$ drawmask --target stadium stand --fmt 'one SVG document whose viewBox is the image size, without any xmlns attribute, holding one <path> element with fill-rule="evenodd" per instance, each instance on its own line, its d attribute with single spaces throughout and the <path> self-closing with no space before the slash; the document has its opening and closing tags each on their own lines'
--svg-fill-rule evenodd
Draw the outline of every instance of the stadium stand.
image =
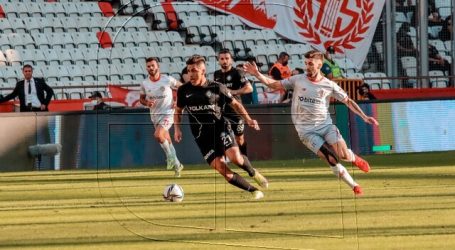
<svg viewBox="0 0 455 250">
<path fill-rule="evenodd" d="M 109 83 L 135 87 L 147 76 L 142 61 L 149 56 L 156 56 L 160 59 L 163 72 L 178 77 L 186 59 L 196 52 L 206 56 L 210 75 L 217 68 L 216 53 L 220 48 L 230 48 L 233 52 L 237 63 L 245 62 L 249 57 L 255 57 L 262 72 L 267 72 L 270 64 L 274 62 L 281 51 L 286 51 L 290 56 L 290 68 L 304 67 L 302 53 L 311 49 L 309 44 L 292 42 L 278 35 L 272 30 L 251 28 L 243 24 L 238 17 L 213 11 L 194 1 L 175 1 L 172 7 L 166 2 L 154 0 L 116 0 L 99 2 L 95 1 L 16 1 L 0 0 L 0 61 L 2 86 L 13 86 L 21 75 L 20 67 L 25 64 L 35 65 L 37 74 L 44 76 L 50 82 L 55 82 L 57 86 L 80 84 L 80 88 L 90 91 L 96 85 Z M 392 81 L 384 81 L 384 46 L 381 35 L 373 40 L 368 59 L 362 69 L 357 69 L 348 58 L 334 58 L 344 70 L 346 77 L 361 79 L 370 84 L 372 89 L 386 89 L 392 87 Z M 441 41 L 438 36 L 443 26 L 428 26 L 429 43 L 435 46 L 444 58 L 451 62 L 451 41 Z M 406 77 L 417 77 L 417 57 L 403 57 L 400 62 Z M 406 6 L 410 8 L 396 12 L 395 19 L 398 28 L 404 23 L 412 23 L 415 6 Z M 436 72 L 430 71 L 431 86 L 438 87 L 448 86 L 448 72 L 440 71 Z M 443 18 L 448 17 L 451 6 L 445 1 L 435 1 L 435 7 Z M 58 98 L 75 98 L 78 96 L 64 90 Z M 416 29 L 412 26 L 410 32 L 412 41 L 416 46 L 417 34 Z M 411 86 L 417 87 L 417 80 L 410 79 Z M 58 84 L 59 80 L 66 84 Z M 379 23 L 378 30 L 382 29 Z"/>
</svg>

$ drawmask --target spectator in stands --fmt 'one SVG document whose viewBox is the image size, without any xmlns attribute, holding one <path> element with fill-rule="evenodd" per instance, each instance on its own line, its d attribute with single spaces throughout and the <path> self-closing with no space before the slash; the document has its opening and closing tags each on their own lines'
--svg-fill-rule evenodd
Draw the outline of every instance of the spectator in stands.
<svg viewBox="0 0 455 250">
<path fill-rule="evenodd" d="M 289 54 L 285 52 L 281 52 L 277 60 L 269 70 L 269 75 L 275 80 L 280 80 L 288 78 L 291 76 L 291 70 L 288 65 L 289 59 Z"/>
<path fill-rule="evenodd" d="M 429 5 L 429 9 L 428 26 L 439 26 L 443 25 L 444 20 L 441 18 L 438 12 L 434 7 L 434 6 Z"/>
<path fill-rule="evenodd" d="M 410 31 L 410 27 L 411 27 L 409 23 L 402 23 L 402 24 L 397 33 L 397 53 L 399 58 L 403 57 L 404 56 L 411 56 L 416 57 L 417 53 L 417 49 L 415 48 L 411 37 L 409 33 Z"/>
<path fill-rule="evenodd" d="M 343 74 L 342 70 L 337 63 L 333 60 L 332 56 L 333 54 L 334 56 L 335 52 L 334 47 L 330 46 L 326 48 L 326 52 L 324 58 L 323 67 L 322 65 L 321 71 L 325 77 L 326 77 L 331 80 L 339 78 L 343 78 Z"/>
<path fill-rule="evenodd" d="M 269 70 L 268 74 L 270 75 L 272 79 L 277 80 L 281 80 L 289 78 L 291 75 L 291 70 L 289 66 L 288 67 L 289 58 L 289 54 L 285 52 L 281 52 L 277 60 L 272 66 Z M 281 100 L 282 102 L 286 97 L 289 91 L 285 90 L 280 90 Z"/>
<path fill-rule="evenodd" d="M 52 88 L 48 86 L 42 78 L 33 78 L 33 68 L 30 64 L 23 65 L 22 71 L 24 76 L 24 80 L 17 82 L 15 87 L 12 93 L 0 99 L 0 103 L 8 101 L 13 99 L 19 96 L 20 106 L 20 112 L 27 112 L 34 111 L 32 112 L 48 111 L 48 106 L 54 93 Z"/>
<path fill-rule="evenodd" d="M 370 86 L 366 83 L 365 83 L 361 85 L 357 88 L 359 93 L 361 97 L 361 100 L 373 100 L 377 98 L 370 92 Z"/>
<path fill-rule="evenodd" d="M 110 106 L 108 105 L 103 101 L 101 92 L 97 91 L 94 91 L 92 95 L 89 97 L 94 105 L 93 110 L 106 110 L 110 108 Z"/>
<path fill-rule="evenodd" d="M 451 65 L 447 60 L 442 57 L 436 47 L 432 45 L 428 44 L 429 69 L 432 70 L 440 70 L 444 72 L 448 72 L 451 76 Z"/>
<path fill-rule="evenodd" d="M 412 0 L 400 0 L 396 0 L 396 11 L 399 12 L 406 12 L 413 11 L 415 6 L 413 6 Z M 405 5 L 405 2 L 407 1 L 407 5 Z"/>
<path fill-rule="evenodd" d="M 441 39 L 443 41 L 447 41 L 452 39 L 452 16 L 448 16 L 445 20 L 442 25 L 442 29 L 441 30 L 439 33 L 439 39 Z"/>
</svg>

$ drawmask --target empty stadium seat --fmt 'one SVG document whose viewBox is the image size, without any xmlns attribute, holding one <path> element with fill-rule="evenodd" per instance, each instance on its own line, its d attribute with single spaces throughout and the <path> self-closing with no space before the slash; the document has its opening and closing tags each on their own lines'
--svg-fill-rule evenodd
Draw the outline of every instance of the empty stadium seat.
<svg viewBox="0 0 455 250">
<path fill-rule="evenodd" d="M 9 65 L 13 65 L 11 66 L 17 65 L 21 66 L 22 64 L 22 59 L 20 54 L 17 50 L 13 49 L 8 49 L 5 51 L 5 55 Z"/>
<path fill-rule="evenodd" d="M 26 33 L 27 31 L 27 29 L 22 19 L 20 18 L 9 18 L 9 21 L 14 33 Z"/>
<path fill-rule="evenodd" d="M 19 52 L 21 56 L 23 65 L 28 64 L 35 66 L 44 66 L 47 64 L 47 60 L 46 56 L 41 49 L 25 49 L 23 50 L 19 50 Z"/>
<path fill-rule="evenodd" d="M 35 47 L 35 43 L 33 39 L 30 35 L 31 34 L 23 33 L 9 33 L 11 34 L 7 34 L 8 40 L 12 48 L 19 49 L 34 49 Z"/>
<path fill-rule="evenodd" d="M 58 55 L 54 49 L 43 49 L 42 47 L 41 51 L 46 55 L 47 63 L 47 64 L 52 66 L 56 66 L 60 64 L 60 59 Z"/>
<path fill-rule="evenodd" d="M 57 48 L 58 49 L 54 49 L 59 59 L 60 65 L 69 65 L 73 64 L 72 57 L 69 51 L 70 50 L 65 49 L 61 49 Z"/>
<path fill-rule="evenodd" d="M 39 5 L 43 3 L 33 2 L 29 2 L 26 4 L 25 5 L 28 11 L 28 15 L 31 17 L 42 17 L 42 12 L 40 7 L 41 6 Z"/>
<path fill-rule="evenodd" d="M 6 16 L 8 19 L 13 18 L 23 18 L 28 17 L 28 10 L 25 4 L 18 2 L 5 2 L 1 3 L 3 11 L 5 12 Z"/>
<path fill-rule="evenodd" d="M 35 47 L 41 49 L 49 49 L 50 47 L 49 42 L 47 36 L 43 33 L 36 33 L 32 35 L 32 37 L 35 43 Z"/>
<path fill-rule="evenodd" d="M 7 34 L 12 33 L 14 32 L 13 28 L 10 23 L 8 19 L 4 18 L 0 18 L 0 33 Z"/>
<path fill-rule="evenodd" d="M 145 54 L 143 49 L 140 47 L 131 47 L 130 50 L 134 58 L 136 58 L 136 61 L 139 63 L 145 62 L 145 59 L 150 56 L 146 54 Z"/>
<path fill-rule="evenodd" d="M 97 31 L 96 35 L 102 48 L 111 48 L 113 44 L 112 45 L 112 40 L 109 34 L 109 33 L 102 31 L 98 32 Z"/>
</svg>

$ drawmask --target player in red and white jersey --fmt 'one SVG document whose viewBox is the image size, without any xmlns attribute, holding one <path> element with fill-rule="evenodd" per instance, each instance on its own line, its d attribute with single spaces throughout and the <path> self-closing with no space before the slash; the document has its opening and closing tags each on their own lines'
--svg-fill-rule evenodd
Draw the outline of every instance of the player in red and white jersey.
<svg viewBox="0 0 455 250">
<path fill-rule="evenodd" d="M 176 177 L 180 177 L 180 173 L 183 168 L 183 166 L 177 158 L 176 152 L 169 134 L 169 130 L 172 126 L 174 122 L 174 111 L 173 90 L 175 90 L 182 84 L 174 78 L 160 73 L 158 59 L 153 57 L 146 58 L 146 68 L 149 74 L 148 78 L 142 82 L 140 90 L 140 101 L 142 104 L 150 109 L 151 120 L 155 127 L 154 137 L 160 144 L 166 155 L 167 161 L 167 169 L 169 170 L 174 169 Z"/>
<path fill-rule="evenodd" d="M 291 109 L 293 122 L 300 139 L 305 145 L 322 159 L 328 162 L 334 174 L 340 178 L 351 187 L 356 195 L 361 195 L 363 192 L 359 184 L 355 182 L 346 169 L 339 161 L 338 159 L 352 163 L 364 172 L 368 172 L 370 169 L 368 162 L 352 152 L 347 146 L 338 129 L 332 122 L 329 111 L 330 98 L 334 98 L 343 103 L 353 112 L 361 117 L 366 123 L 378 125 L 378 122 L 372 117 L 367 116 L 353 100 L 334 82 L 324 77 L 321 73 L 321 69 L 324 58 L 324 54 L 318 51 L 313 50 L 305 53 L 305 58 L 306 74 L 301 74 L 279 81 L 270 78 L 260 73 L 255 64 L 247 63 L 244 66 L 245 71 L 255 76 L 262 82 L 269 87 L 275 89 L 293 89 L 293 97 Z"/>
</svg>

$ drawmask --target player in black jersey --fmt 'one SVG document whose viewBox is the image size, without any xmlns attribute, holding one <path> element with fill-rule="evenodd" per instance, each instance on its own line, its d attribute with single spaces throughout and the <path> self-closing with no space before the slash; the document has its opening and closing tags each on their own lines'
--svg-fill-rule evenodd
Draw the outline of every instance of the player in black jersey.
<svg viewBox="0 0 455 250">
<path fill-rule="evenodd" d="M 251 119 L 241 103 L 236 100 L 224 85 L 209 80 L 205 78 L 206 69 L 204 56 L 194 55 L 186 63 L 190 78 L 190 81 L 179 88 L 177 92 L 177 106 L 175 110 L 174 127 L 174 140 L 179 143 L 182 139 L 182 133 L 180 128 L 182 113 L 185 108 L 189 116 L 191 131 L 198 146 L 202 154 L 209 165 L 221 174 L 230 184 L 252 193 L 254 199 L 259 199 L 263 198 L 264 194 L 239 175 L 231 170 L 226 164 L 224 160 L 225 154 L 235 164 L 246 171 L 261 187 L 268 188 L 268 181 L 255 169 L 251 165 L 247 157 L 243 156 L 240 152 L 232 133 L 230 126 L 223 115 L 222 109 L 224 105 L 230 105 L 236 113 L 241 114 L 246 124 L 255 129 L 260 130 L 256 120 Z"/>
<path fill-rule="evenodd" d="M 233 61 L 231 52 L 227 49 L 222 49 L 218 54 L 218 62 L 221 68 L 221 69 L 214 72 L 214 80 L 226 86 L 237 101 L 241 102 L 241 95 L 251 93 L 253 89 L 251 84 L 247 78 L 241 75 L 237 69 L 233 67 Z M 224 109 L 225 117 L 229 122 L 234 133 L 236 141 L 242 154 L 247 156 L 247 144 L 244 138 L 244 121 L 241 116 L 234 111 L 229 105 L 225 105 Z"/>
</svg>

